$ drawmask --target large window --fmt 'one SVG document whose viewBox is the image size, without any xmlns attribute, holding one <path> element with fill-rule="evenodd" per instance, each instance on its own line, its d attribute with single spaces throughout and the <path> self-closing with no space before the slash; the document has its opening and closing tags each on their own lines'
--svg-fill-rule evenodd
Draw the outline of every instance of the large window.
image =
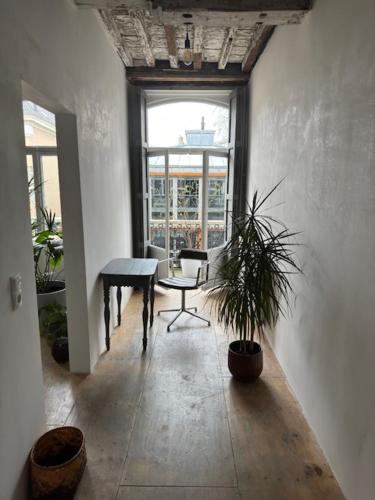
<svg viewBox="0 0 375 500">
<path fill-rule="evenodd" d="M 225 242 L 227 230 L 227 213 L 229 157 L 228 150 L 229 108 L 221 105 L 193 102 L 175 102 L 147 108 L 147 172 L 148 180 L 145 198 L 148 202 L 147 209 L 148 240 L 152 245 L 164 249 L 168 255 L 176 255 L 181 248 L 213 248 L 221 245 Z"/>
<path fill-rule="evenodd" d="M 55 214 L 55 220 L 57 229 L 62 230 L 62 223 L 59 182 L 55 124 L 55 118 L 54 114 L 30 101 L 23 101 L 23 107 L 26 151 L 26 161 L 28 174 L 29 188 L 30 209 L 31 219 L 33 223 L 37 222 L 42 225 L 41 209 L 45 209 Z"/>
</svg>

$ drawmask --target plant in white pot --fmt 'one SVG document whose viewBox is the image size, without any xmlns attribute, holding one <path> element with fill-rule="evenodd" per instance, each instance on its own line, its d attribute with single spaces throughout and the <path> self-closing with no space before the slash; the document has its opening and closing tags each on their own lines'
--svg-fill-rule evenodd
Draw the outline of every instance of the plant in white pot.
<svg viewBox="0 0 375 500">
<path fill-rule="evenodd" d="M 261 347 L 261 340 L 266 326 L 274 327 L 280 313 L 284 313 L 289 306 L 292 289 L 289 276 L 301 271 L 295 260 L 291 240 L 297 233 L 290 232 L 282 222 L 263 212 L 264 204 L 279 185 L 278 183 L 268 194 L 260 199 L 256 191 L 246 213 L 233 220 L 231 237 L 222 253 L 222 262 L 218 270 L 221 280 L 219 284 L 210 290 L 210 294 L 217 309 L 218 319 L 227 329 L 233 329 L 240 339 L 230 343 L 228 353 L 228 367 L 234 377 L 239 380 L 246 381 L 256 380 L 261 374 L 263 367 L 263 353 Z"/>
<path fill-rule="evenodd" d="M 41 212 L 43 217 L 43 224 L 41 228 L 37 227 L 33 237 L 34 265 L 38 304 L 38 309 L 50 303 L 58 303 L 66 306 L 65 291 L 65 282 L 58 278 L 62 264 L 64 255 L 62 233 L 56 230 L 55 214 L 42 208 Z"/>
</svg>

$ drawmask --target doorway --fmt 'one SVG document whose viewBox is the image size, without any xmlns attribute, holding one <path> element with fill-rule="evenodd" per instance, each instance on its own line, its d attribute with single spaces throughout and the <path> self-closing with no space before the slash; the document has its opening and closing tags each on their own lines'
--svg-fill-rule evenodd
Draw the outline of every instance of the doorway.
<svg viewBox="0 0 375 500">
<path fill-rule="evenodd" d="M 31 233 L 33 241 L 34 265 L 37 295 L 40 340 L 45 398 L 46 424 L 52 426 L 63 425 L 67 416 L 61 409 L 69 410 L 69 406 L 57 396 L 61 393 L 66 397 L 66 391 L 62 391 L 69 379 L 70 373 L 68 360 L 63 358 L 61 352 L 56 354 L 55 339 L 65 337 L 67 342 L 68 322 L 65 291 L 63 220 L 61 207 L 59 173 L 55 117 L 53 113 L 31 101 L 23 100 L 23 106 L 25 141 L 25 150 L 29 192 Z M 60 287 L 55 294 L 56 284 Z"/>
</svg>

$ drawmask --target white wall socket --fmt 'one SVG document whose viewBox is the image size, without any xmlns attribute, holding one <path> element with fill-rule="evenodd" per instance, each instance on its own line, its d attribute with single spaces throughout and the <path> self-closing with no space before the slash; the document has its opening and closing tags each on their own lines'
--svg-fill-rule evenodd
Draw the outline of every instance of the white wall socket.
<svg viewBox="0 0 375 500">
<path fill-rule="evenodd" d="M 12 306 L 14 310 L 18 308 L 22 305 L 22 285 L 21 276 L 20 274 L 16 274 L 16 275 L 10 278 L 10 288 L 11 292 Z"/>
</svg>

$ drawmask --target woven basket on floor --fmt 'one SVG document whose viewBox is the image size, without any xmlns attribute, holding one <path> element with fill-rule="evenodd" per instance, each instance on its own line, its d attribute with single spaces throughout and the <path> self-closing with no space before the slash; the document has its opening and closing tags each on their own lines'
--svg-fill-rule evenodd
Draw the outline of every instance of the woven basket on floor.
<svg viewBox="0 0 375 500">
<path fill-rule="evenodd" d="M 30 465 L 31 487 L 32 499 L 37 500 L 65 500 L 72 499 L 77 488 L 85 467 L 86 461 L 86 457 L 85 442 L 83 434 L 78 428 L 66 426 L 53 429 L 41 436 L 35 444 L 30 453 Z"/>
</svg>

